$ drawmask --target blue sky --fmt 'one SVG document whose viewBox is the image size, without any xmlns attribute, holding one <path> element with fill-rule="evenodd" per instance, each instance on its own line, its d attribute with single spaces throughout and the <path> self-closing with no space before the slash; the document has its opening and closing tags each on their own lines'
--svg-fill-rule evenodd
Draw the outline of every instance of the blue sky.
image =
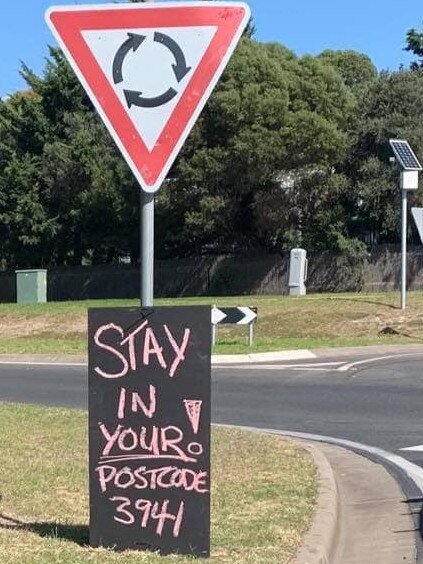
<svg viewBox="0 0 423 564">
<path fill-rule="evenodd" d="M 339 50 L 351 49 L 367 54 L 379 69 L 397 69 L 400 64 L 408 65 L 411 59 L 410 55 L 403 51 L 406 31 L 412 27 L 420 29 L 423 21 L 422 0 L 405 0 L 399 1 L 387 0 L 249 0 L 255 20 L 258 39 L 262 41 L 277 41 L 292 49 L 298 56 L 306 53 L 317 54 L 327 48 Z M 100 3 L 95 0 L 74 1 L 70 0 L 2 0 L 0 44 L 1 59 L 0 96 L 4 96 L 24 87 L 19 75 L 20 59 L 37 72 L 41 72 L 47 52 L 47 44 L 54 44 L 54 40 L 44 22 L 44 12 L 50 5 L 91 4 Z"/>
</svg>

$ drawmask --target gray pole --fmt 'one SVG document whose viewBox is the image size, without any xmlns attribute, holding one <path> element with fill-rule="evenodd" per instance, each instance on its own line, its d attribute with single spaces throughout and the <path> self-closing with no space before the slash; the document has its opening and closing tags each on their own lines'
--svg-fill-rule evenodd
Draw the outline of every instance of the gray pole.
<svg viewBox="0 0 423 564">
<path fill-rule="evenodd" d="M 140 271 L 141 307 L 152 307 L 154 296 L 154 194 L 148 193 L 141 190 L 140 199 Z"/>
<path fill-rule="evenodd" d="M 402 250 L 401 263 L 401 309 L 406 309 L 406 286 L 407 264 L 407 190 L 402 190 L 402 235 L 401 246 Z"/>
<path fill-rule="evenodd" d="M 140 203 L 140 299 L 142 307 L 152 307 L 154 296 L 154 194 L 150 194 L 141 190 Z M 141 0 L 144 2 L 152 2 L 155 0 Z"/>
</svg>

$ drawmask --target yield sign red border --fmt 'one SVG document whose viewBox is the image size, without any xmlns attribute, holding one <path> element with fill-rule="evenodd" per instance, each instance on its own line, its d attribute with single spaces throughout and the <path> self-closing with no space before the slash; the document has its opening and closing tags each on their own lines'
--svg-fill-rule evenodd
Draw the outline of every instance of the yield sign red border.
<svg viewBox="0 0 423 564">
<path fill-rule="evenodd" d="M 245 3 L 208 1 L 171 4 L 145 4 L 94 6 L 51 7 L 46 14 L 46 20 L 73 68 L 143 189 L 148 192 L 154 192 L 158 190 L 229 60 L 250 18 L 250 9 Z M 122 30 L 140 28 L 188 28 L 194 26 L 216 26 L 217 31 L 152 151 L 149 151 L 118 96 L 83 37 L 82 32 L 89 31 Z"/>
</svg>

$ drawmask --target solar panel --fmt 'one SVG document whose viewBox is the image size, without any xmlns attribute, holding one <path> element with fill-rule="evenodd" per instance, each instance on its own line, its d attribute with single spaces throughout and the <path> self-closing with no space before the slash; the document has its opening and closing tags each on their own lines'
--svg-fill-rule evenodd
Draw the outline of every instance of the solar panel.
<svg viewBox="0 0 423 564">
<path fill-rule="evenodd" d="M 391 139 L 389 142 L 397 160 L 406 171 L 419 171 L 423 169 L 419 162 L 416 156 L 410 146 L 408 142 L 404 140 Z"/>
</svg>

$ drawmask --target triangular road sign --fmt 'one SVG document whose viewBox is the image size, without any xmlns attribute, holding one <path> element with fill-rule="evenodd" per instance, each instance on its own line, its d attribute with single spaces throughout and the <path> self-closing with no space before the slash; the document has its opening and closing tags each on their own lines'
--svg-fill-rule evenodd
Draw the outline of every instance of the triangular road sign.
<svg viewBox="0 0 423 564">
<path fill-rule="evenodd" d="M 202 1 L 172 3 L 53 7 L 46 12 L 46 19 L 64 53 L 143 189 L 150 193 L 158 190 L 228 62 L 250 18 L 250 11 L 246 3 Z"/>
</svg>

